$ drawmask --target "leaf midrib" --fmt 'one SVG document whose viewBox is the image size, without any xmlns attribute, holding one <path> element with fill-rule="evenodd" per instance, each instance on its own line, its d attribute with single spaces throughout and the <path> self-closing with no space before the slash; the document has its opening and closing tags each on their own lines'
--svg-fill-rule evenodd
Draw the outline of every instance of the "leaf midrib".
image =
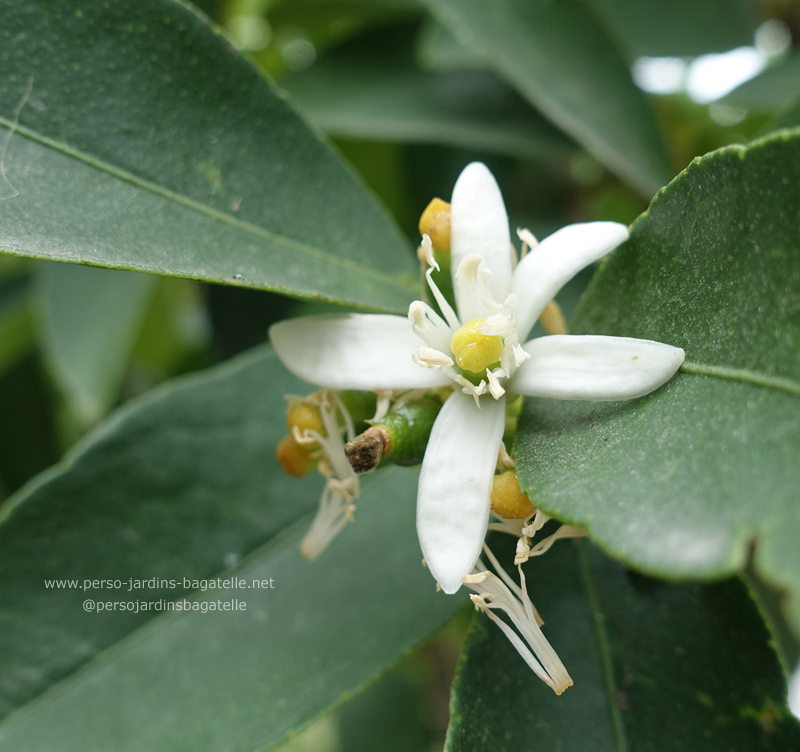
<svg viewBox="0 0 800 752">
<path fill-rule="evenodd" d="M 628 747 L 623 718 L 616 701 L 616 693 L 617 689 L 613 669 L 612 650 L 609 637 L 604 624 L 604 618 L 600 604 L 600 599 L 589 559 L 587 546 L 578 542 L 578 554 L 580 570 L 588 602 L 593 634 L 597 647 L 600 667 L 607 696 L 607 701 L 611 724 L 613 731 L 616 752 L 628 752 Z"/>
<path fill-rule="evenodd" d="M 800 383 L 793 380 L 769 375 L 747 369 L 740 369 L 696 363 L 687 361 L 681 367 L 681 371 L 689 374 L 706 376 L 743 383 L 784 392 L 800 398 Z"/>
<path fill-rule="evenodd" d="M 416 295 L 418 291 L 415 283 L 398 281 L 398 275 L 392 275 L 362 266 L 356 262 L 327 253 L 318 248 L 270 231 L 259 226 L 234 217 L 139 177 L 57 141 L 51 139 L 21 125 L 14 126 L 12 122 L 0 116 L 0 125 L 13 133 L 45 146 L 118 179 L 216 220 L 223 222 L 240 230 L 338 266 L 360 275 L 372 277 L 398 290 Z"/>
</svg>

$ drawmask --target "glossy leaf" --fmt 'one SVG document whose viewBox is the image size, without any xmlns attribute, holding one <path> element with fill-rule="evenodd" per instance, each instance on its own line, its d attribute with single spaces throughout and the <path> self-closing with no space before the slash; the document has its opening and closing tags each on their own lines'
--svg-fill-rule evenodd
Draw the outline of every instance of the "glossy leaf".
<svg viewBox="0 0 800 752">
<path fill-rule="evenodd" d="M 38 269 L 41 342 L 46 359 L 74 414 L 82 424 L 91 424 L 100 419 L 116 400 L 129 358 L 157 281 L 152 275 L 66 264 L 42 264 Z"/>
<path fill-rule="evenodd" d="M 800 439 L 800 318 L 797 313 L 800 290 L 797 186 L 800 182 L 800 134 L 796 131 L 767 138 L 750 146 L 726 148 L 698 160 L 670 184 L 632 228 L 630 241 L 615 251 L 592 282 L 575 319 L 574 332 L 642 337 L 685 348 L 687 361 L 677 376 L 654 394 L 636 401 L 613 403 L 570 403 L 529 399 L 524 411 L 516 450 L 523 485 L 546 511 L 566 520 L 587 524 L 591 536 L 612 555 L 642 570 L 665 577 L 718 578 L 742 569 L 755 543 L 755 571 L 774 587 L 790 591 L 784 607 L 800 632 L 800 528 L 796 511 L 800 474 L 795 451 Z"/>
<path fill-rule="evenodd" d="M 315 564 L 304 561 L 297 548 L 321 489 L 320 476 L 292 480 L 278 469 L 273 450 L 284 429 L 284 394 L 304 389 L 263 349 L 205 374 L 167 385 L 116 414 L 64 462 L 9 501 L 0 530 L 0 706 L 6 719 L 0 724 L 0 750 L 173 750 L 180 744 L 195 750 L 259 750 L 306 723 L 370 679 L 442 623 L 462 601 L 437 594 L 429 574 L 421 565 L 414 523 L 416 472 L 399 470 L 380 475 L 364 490 L 355 523 L 348 527 Z M 84 600 L 171 602 L 193 593 L 188 580 L 219 576 L 274 581 L 267 589 L 209 590 L 195 594 L 203 601 L 239 599 L 247 603 L 246 612 L 84 612 Z M 85 580 L 122 580 L 122 588 L 81 589 Z M 78 580 L 78 589 L 46 587 L 49 579 Z M 156 587 L 128 590 L 127 581 L 154 578 Z M 304 521 L 278 540 L 278 534 L 303 517 Z M 177 580 L 174 589 L 160 580 Z"/>
<path fill-rule="evenodd" d="M 768 644 L 768 632 L 741 582 L 734 580 L 711 586 L 662 584 L 631 573 L 584 545 L 579 552 L 568 544 L 557 544 L 547 554 L 526 564 L 532 598 L 545 621 L 544 630 L 572 675 L 575 685 L 558 697 L 533 674 L 499 630 L 486 617 L 477 618 L 468 637 L 455 684 L 447 750 L 454 752 L 509 752 L 522 749 L 556 749 L 567 752 L 659 751 L 685 749 L 700 752 L 767 750 L 773 752 L 794 750 L 800 742 L 800 726 L 785 706 L 785 679 Z"/>
<path fill-rule="evenodd" d="M 648 101 L 632 80 L 629 68 L 622 55 L 594 17 L 574 0 L 502 0 L 489 4 L 480 0 L 425 0 L 428 6 L 456 38 L 462 39 L 552 121 L 575 138 L 599 159 L 649 196 L 668 180 L 670 173 L 666 152 Z"/>
<path fill-rule="evenodd" d="M 8 181 L 0 207 L 0 247 L 9 253 L 189 277 L 401 311 L 413 295 L 404 275 L 414 273 L 414 258 L 392 223 L 351 174 L 244 58 L 187 6 L 171 0 L 122 0 L 114 3 L 48 2 L 20 3 L 2 0 L 4 44 L 0 57 L 0 131 L 6 139 L 19 111 L 19 126 L 9 142 L 5 167 Z"/>
</svg>

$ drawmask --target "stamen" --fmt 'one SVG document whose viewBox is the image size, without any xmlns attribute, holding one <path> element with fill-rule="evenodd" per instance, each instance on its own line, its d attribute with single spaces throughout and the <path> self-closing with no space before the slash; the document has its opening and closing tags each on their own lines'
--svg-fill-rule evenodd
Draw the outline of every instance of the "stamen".
<svg viewBox="0 0 800 752">
<path fill-rule="evenodd" d="M 538 242 L 534 235 L 527 229 L 517 228 L 517 236 L 522 242 L 521 258 L 524 258 L 527 253 L 538 245 Z"/>
<path fill-rule="evenodd" d="M 573 683 L 563 664 L 543 634 L 538 616 L 528 595 L 525 578 L 521 567 L 517 567 L 521 585 L 516 584 L 500 566 L 488 547 L 483 546 L 488 558 L 498 574 L 476 568 L 472 574 L 464 576 L 463 583 L 477 594 L 470 596 L 477 610 L 483 611 L 503 632 L 529 666 L 556 694 L 560 694 Z M 519 634 L 495 614 L 495 610 L 504 611 Z"/>
<path fill-rule="evenodd" d="M 499 379 L 505 377 L 506 374 L 502 368 L 498 368 L 493 371 L 487 369 L 486 374 L 488 380 L 490 393 L 494 399 L 500 399 L 505 394 L 505 390 L 501 385 Z"/>
<path fill-rule="evenodd" d="M 434 248 L 431 239 L 428 234 L 423 234 L 422 237 L 421 246 L 425 260 L 429 267 L 434 267 L 436 271 L 440 271 L 440 266 L 436 261 L 434 255 Z"/>
<path fill-rule="evenodd" d="M 564 524 L 559 527 L 557 531 L 541 541 L 531 549 L 529 556 L 537 556 L 546 552 L 557 540 L 562 539 L 585 537 L 589 535 L 586 529 L 582 526 Z"/>
<path fill-rule="evenodd" d="M 318 557 L 349 521 L 354 520 L 355 505 L 352 500 L 358 497 L 358 478 L 354 475 L 356 483 L 329 478 L 323 490 L 317 514 L 310 528 L 301 542 L 300 549 L 303 556 L 310 561 Z"/>
<path fill-rule="evenodd" d="M 412 359 L 414 363 L 420 366 L 431 369 L 438 369 L 455 365 L 454 361 L 448 356 L 440 351 L 430 347 L 421 347 L 412 353 Z"/>
<path fill-rule="evenodd" d="M 326 435 L 322 436 L 313 430 L 305 430 L 301 438 L 318 442 L 324 455 L 317 467 L 327 478 L 320 500 L 318 512 L 300 546 L 302 554 L 310 560 L 316 558 L 338 534 L 347 522 L 354 519 L 355 506 L 353 502 L 360 495 L 360 482 L 345 454 L 342 432 L 346 433 L 348 441 L 354 438 L 354 426 L 351 416 L 337 393 L 329 389 L 324 389 L 315 394 Z M 299 431 L 294 428 L 295 439 Z M 340 418 L 344 426 L 340 425 Z"/>
</svg>

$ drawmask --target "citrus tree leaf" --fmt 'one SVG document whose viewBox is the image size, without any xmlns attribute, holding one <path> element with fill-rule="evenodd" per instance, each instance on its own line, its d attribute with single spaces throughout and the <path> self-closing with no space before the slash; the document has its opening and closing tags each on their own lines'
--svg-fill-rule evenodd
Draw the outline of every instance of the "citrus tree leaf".
<svg viewBox="0 0 800 752">
<path fill-rule="evenodd" d="M 0 247 L 8 253 L 195 278 L 401 311 L 413 295 L 405 276 L 414 273 L 414 258 L 396 228 L 358 182 L 284 100 L 230 44 L 187 6 L 174 0 L 153 0 L 87 4 L 76 1 L 19 3 L 1 0 L 5 40 L 0 58 L 0 132 L 7 145 L 0 211 Z"/>
<path fill-rule="evenodd" d="M 586 546 L 558 545 L 526 566 L 533 600 L 545 621 L 544 630 L 574 679 L 574 685 L 558 697 L 532 673 L 500 631 L 485 617 L 476 618 L 467 639 L 455 683 L 447 750 L 462 752 L 503 752 L 522 749 L 556 749 L 566 752 L 617 752 L 624 749 L 653 751 L 687 749 L 699 752 L 796 749 L 800 741 L 800 726 L 785 706 L 786 683 L 777 660 L 768 644 L 769 636 L 755 606 L 739 580 L 707 586 L 662 584 L 632 573 Z"/>
<path fill-rule="evenodd" d="M 666 151 L 647 98 L 633 83 L 630 70 L 623 56 L 589 11 L 574 0 L 501 0 L 490 4 L 477 0 L 425 0 L 441 23 L 448 27 L 457 39 L 463 40 L 544 114 L 583 145 L 599 159 L 649 196 L 668 181 L 670 172 Z"/>
<path fill-rule="evenodd" d="M 100 419 L 116 400 L 131 352 L 158 279 L 152 275 L 68 264 L 45 263 L 38 267 L 41 346 L 52 373 L 65 395 L 73 413 L 83 425 L 89 425 Z"/>
<path fill-rule="evenodd" d="M 656 197 L 649 210 L 632 225 L 631 239 L 614 253 L 593 280 L 576 315 L 573 331 L 646 338 L 685 348 L 687 361 L 678 375 L 654 394 L 633 402 L 599 403 L 527 400 L 516 449 L 522 485 L 545 510 L 561 518 L 586 525 L 592 537 L 612 555 L 646 572 L 665 577 L 719 578 L 742 569 L 755 543 L 755 571 L 776 589 L 790 591 L 785 606 L 796 630 L 800 630 L 800 528 L 797 515 L 800 466 L 795 460 L 800 434 L 800 279 L 797 187 L 800 183 L 800 132 L 783 132 L 745 147 L 728 147 L 697 160 Z"/>
<path fill-rule="evenodd" d="M 30 280 L 27 272 L 0 279 L 0 374 L 7 369 L 29 350 L 34 341 L 35 329 L 30 302 Z"/>
<path fill-rule="evenodd" d="M 383 28 L 380 34 L 367 39 L 368 43 L 330 53 L 307 71 L 284 80 L 282 84 L 314 123 L 330 135 L 391 141 L 435 143 L 502 153 L 541 156 L 568 149 L 570 142 L 537 113 L 498 77 L 487 71 L 465 71 L 438 73 L 422 70 L 414 64 L 412 47 L 402 37 L 392 44 Z"/>
<path fill-rule="evenodd" d="M 364 490 L 355 519 L 315 563 L 306 562 L 297 550 L 321 491 L 320 475 L 295 480 L 280 472 L 273 454 L 284 427 L 284 394 L 304 389 L 264 348 L 204 374 L 167 384 L 116 413 L 64 461 L 8 501 L 0 533 L 0 725 L 0 750 L 173 750 L 177 749 L 259 751 L 304 725 L 376 675 L 445 621 L 462 601 L 437 594 L 428 572 L 421 565 L 414 523 L 416 472 L 400 470 L 379 475 Z M 241 611 L 174 611 L 165 606 L 184 597 L 201 602 L 240 600 L 248 605 Z M 149 602 L 149 609 L 84 611 L 84 601 Z M 215 577 L 245 580 L 245 587 L 206 589 L 190 581 Z M 120 580 L 120 587 L 85 587 L 85 580 Z M 76 581 L 76 587 L 47 586 L 50 580 Z M 150 582 L 138 588 L 130 580 Z"/>
<path fill-rule="evenodd" d="M 700 3 L 689 0 L 679 0 L 666 4 L 658 0 L 585 0 L 632 59 L 644 56 L 696 56 L 713 52 L 724 52 L 738 47 L 752 44 L 755 27 L 755 19 L 750 4 L 739 0 L 706 0 Z"/>
<path fill-rule="evenodd" d="M 771 66 L 758 75 L 740 85 L 720 100 L 721 104 L 763 112 L 772 112 L 788 106 L 800 93 L 800 55 L 795 54 Z"/>
</svg>

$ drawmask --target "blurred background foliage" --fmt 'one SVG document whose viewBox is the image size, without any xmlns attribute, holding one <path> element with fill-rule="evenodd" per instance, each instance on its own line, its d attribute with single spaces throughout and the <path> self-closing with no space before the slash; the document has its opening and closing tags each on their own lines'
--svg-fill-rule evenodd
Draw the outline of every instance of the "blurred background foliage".
<svg viewBox="0 0 800 752">
<path fill-rule="evenodd" d="M 198 0 L 196 4 L 266 76 L 275 81 L 389 210 L 412 243 L 418 241 L 417 218 L 433 196 L 448 198 L 453 182 L 467 161 L 484 160 L 498 178 L 514 225 L 527 227 L 540 237 L 569 222 L 603 219 L 629 223 L 646 208 L 650 197 L 617 176 L 542 113 L 466 38 L 456 38 L 430 12 L 448 4 L 407 0 Z M 140 274 L 0 256 L 0 499 L 55 462 L 113 408 L 170 377 L 208 367 L 264 341 L 269 323 L 316 306 L 271 293 Z M 665 3 L 654 0 L 583 0 L 579 12 L 605 29 L 653 105 L 673 176 L 698 156 L 730 143 L 744 143 L 776 127 L 800 124 L 800 3 L 795 0 L 714 0 Z M 293 750 L 428 750 L 441 745 L 446 726 L 449 685 L 467 618 L 458 618 L 441 637 L 427 645 L 333 717 L 323 719 L 288 744 Z M 591 274 L 587 272 L 564 292 L 561 303 L 570 314 Z"/>
</svg>

